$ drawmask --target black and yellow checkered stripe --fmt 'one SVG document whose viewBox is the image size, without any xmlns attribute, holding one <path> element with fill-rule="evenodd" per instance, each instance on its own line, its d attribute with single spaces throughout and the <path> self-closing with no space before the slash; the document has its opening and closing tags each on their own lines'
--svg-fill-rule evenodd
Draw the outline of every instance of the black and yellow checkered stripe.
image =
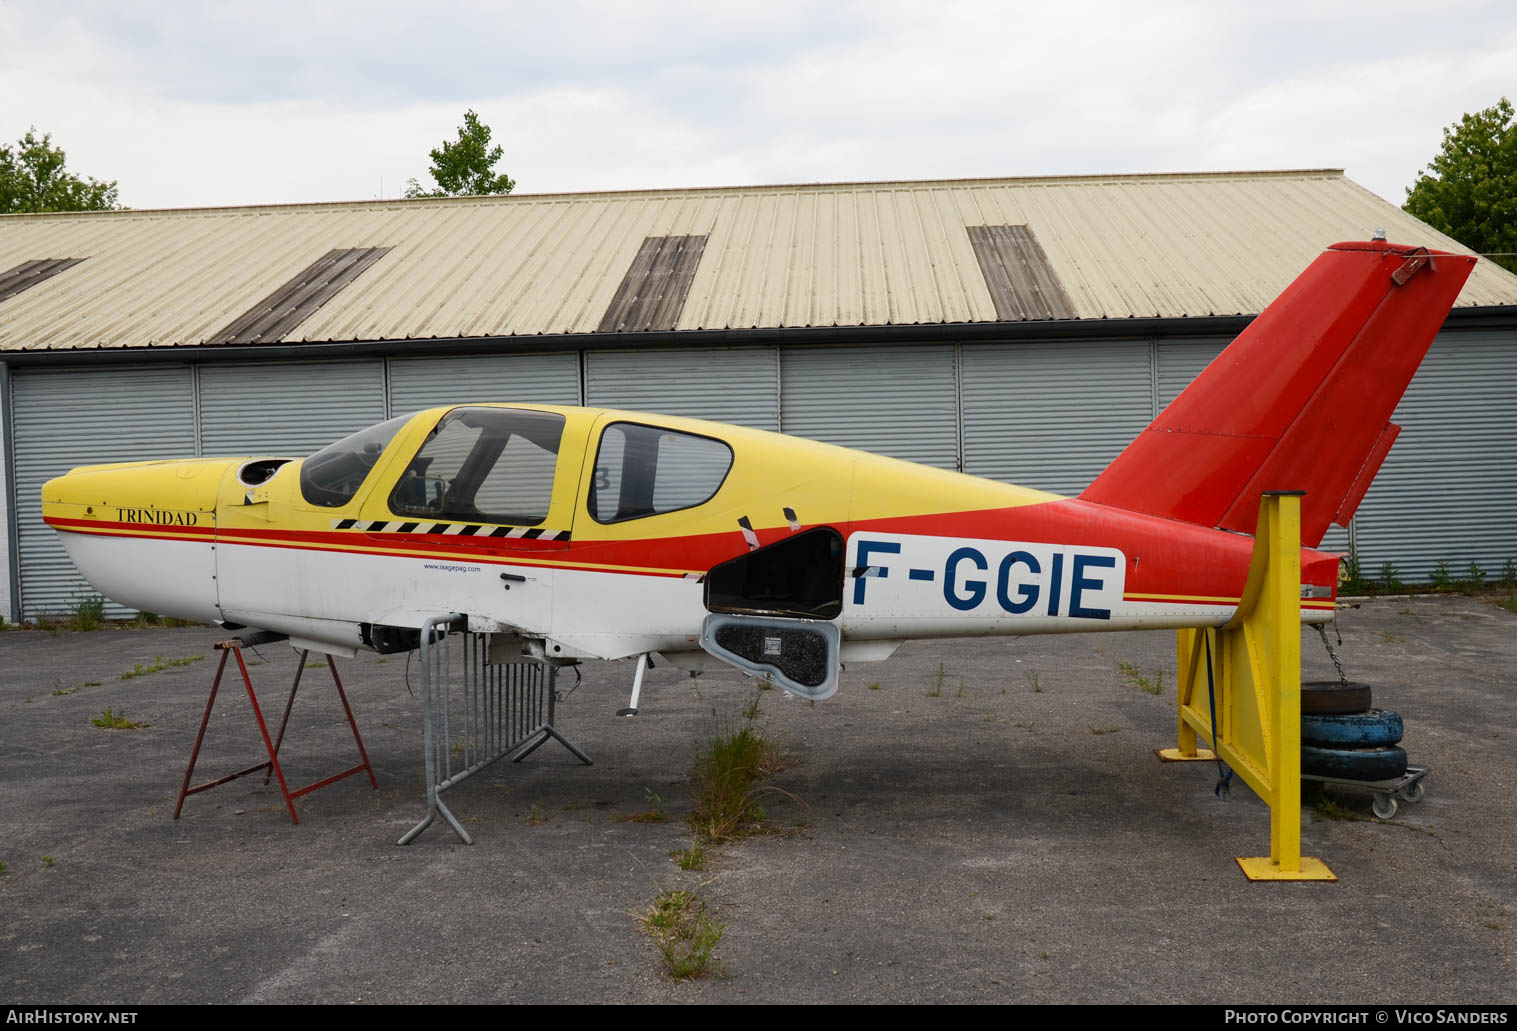
<svg viewBox="0 0 1517 1031">
<path fill-rule="evenodd" d="M 367 533 L 423 534 L 468 537 L 496 538 L 568 542 L 571 538 L 570 531 L 539 528 L 500 526 L 494 525 L 391 520 L 373 521 L 349 518 L 331 520 L 331 528 L 338 530 L 355 530 Z"/>
</svg>

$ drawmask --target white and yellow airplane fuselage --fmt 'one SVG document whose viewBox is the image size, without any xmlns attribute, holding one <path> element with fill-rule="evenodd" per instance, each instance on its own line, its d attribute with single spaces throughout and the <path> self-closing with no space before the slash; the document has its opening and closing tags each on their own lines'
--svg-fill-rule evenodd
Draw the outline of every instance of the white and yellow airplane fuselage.
<svg viewBox="0 0 1517 1031">
<path fill-rule="evenodd" d="M 1234 614 L 1246 580 L 1259 493 L 1303 489 L 1302 538 L 1311 546 L 1352 514 L 1396 434 L 1387 420 L 1474 261 L 1376 242 L 1335 245 L 1309 269 L 1078 498 L 1069 498 L 759 430 L 644 413 L 534 405 L 477 404 L 436 408 L 385 422 L 304 459 L 208 459 L 79 467 L 43 487 L 43 513 L 90 584 L 117 603 L 162 614 L 274 631 L 322 651 L 399 650 L 427 619 L 461 612 L 475 631 L 516 634 L 551 659 L 720 654 L 719 635 L 757 671 L 768 669 L 765 649 L 787 649 L 785 629 L 824 628 L 836 647 L 828 662 L 883 658 L 903 639 L 1223 625 Z M 1322 622 L 1333 613 L 1339 556 L 1305 549 L 1301 560 L 1302 618 Z"/>
</svg>

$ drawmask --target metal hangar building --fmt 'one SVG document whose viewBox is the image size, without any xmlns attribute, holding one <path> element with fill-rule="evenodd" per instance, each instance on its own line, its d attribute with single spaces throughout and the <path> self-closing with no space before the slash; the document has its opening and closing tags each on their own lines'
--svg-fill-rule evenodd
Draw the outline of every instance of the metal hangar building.
<svg viewBox="0 0 1517 1031">
<path fill-rule="evenodd" d="M 1061 493 L 1077 493 L 1327 245 L 1385 230 L 1392 241 L 1469 252 L 1333 170 L 1303 171 L 863 183 L 364 202 L 239 208 L 0 216 L 0 405 L 4 435 L 0 614 L 13 621 L 69 611 L 91 594 L 40 517 L 40 485 L 77 464 L 191 456 L 306 455 L 361 427 L 420 407 L 470 401 L 548 402 L 649 410 L 763 427 Z M 1517 275 L 1481 261 L 1396 414 L 1404 431 L 1349 529 L 1332 531 L 1322 547 L 1355 552 L 1368 574 L 1391 562 L 1401 580 L 1426 579 L 1441 560 L 1458 576 L 1475 563 L 1494 577 L 1517 550 Z"/>
</svg>

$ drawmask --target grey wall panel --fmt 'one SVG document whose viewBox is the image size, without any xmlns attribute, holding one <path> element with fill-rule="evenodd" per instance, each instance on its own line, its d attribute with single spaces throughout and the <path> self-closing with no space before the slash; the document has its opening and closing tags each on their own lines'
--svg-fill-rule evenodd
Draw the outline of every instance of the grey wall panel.
<svg viewBox="0 0 1517 1031">
<path fill-rule="evenodd" d="M 1435 341 L 1392 419 L 1404 428 L 1356 515 L 1359 555 L 1364 575 L 1376 575 L 1384 562 L 1393 562 L 1402 581 L 1428 581 L 1439 560 L 1446 560 L 1455 578 L 1466 578 L 1471 561 L 1497 576 L 1507 559 L 1517 560 L 1517 385 L 1517 331 L 1442 333 Z"/>
<path fill-rule="evenodd" d="M 10 456 L 12 438 L 10 411 L 10 379 L 8 363 L 0 362 L 0 617 L 9 622 L 20 618 L 15 606 L 18 592 L 14 590 L 17 571 L 15 564 L 17 556 L 13 534 L 16 524 L 14 508 L 14 485 L 11 477 L 12 463 Z"/>
<path fill-rule="evenodd" d="M 82 464 L 191 457 L 195 454 L 192 372 L 185 366 L 152 367 L 14 371 L 12 404 L 22 610 L 25 618 L 70 612 L 80 600 L 94 593 L 74 568 L 54 532 L 41 521 L 40 490 L 46 481 Z M 107 609 L 111 616 L 126 616 L 129 611 L 113 605 Z"/>
<path fill-rule="evenodd" d="M 705 349 L 586 352 L 585 357 L 585 404 L 721 421 L 773 431 L 779 428 L 779 362 L 776 348 Z"/>
<path fill-rule="evenodd" d="M 234 456 L 268 454 L 298 457 L 308 455 L 344 436 L 385 419 L 384 369 L 378 359 L 346 362 L 216 364 L 199 368 L 201 454 L 208 456 Z"/>
<path fill-rule="evenodd" d="M 520 402 L 571 405 L 580 404 L 579 360 L 576 352 L 561 352 L 552 354 L 468 356 L 390 360 L 389 365 L 390 413 L 396 415 L 435 406 L 479 402 Z"/>
<path fill-rule="evenodd" d="M 957 401 L 956 350 L 951 344 L 920 347 L 789 347 L 781 350 L 781 421 L 784 433 L 864 450 L 951 470 L 958 469 L 959 455 Z"/>
<path fill-rule="evenodd" d="M 963 449 L 966 473 L 1071 495 L 1082 491 L 1152 419 L 1153 393 L 1152 364 L 1148 340 L 1102 340 L 1017 344 L 965 345 L 962 351 Z"/>
<path fill-rule="evenodd" d="M 1335 525 L 1330 525 L 1323 539 L 1317 546 L 1318 550 L 1346 554 L 1350 553 L 1350 536 L 1349 529 Z"/>
<path fill-rule="evenodd" d="M 1169 405 L 1230 342 L 1226 339 L 1207 339 L 1159 340 L 1157 345 L 1158 367 L 1158 403 L 1160 412 Z"/>
</svg>

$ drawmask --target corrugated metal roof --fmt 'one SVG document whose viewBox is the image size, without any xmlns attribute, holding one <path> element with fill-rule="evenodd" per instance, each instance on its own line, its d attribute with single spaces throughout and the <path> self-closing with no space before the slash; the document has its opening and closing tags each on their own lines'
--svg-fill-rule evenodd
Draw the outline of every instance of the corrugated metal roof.
<svg viewBox="0 0 1517 1031">
<path fill-rule="evenodd" d="M 1079 320 L 1256 314 L 1328 244 L 1386 229 L 1392 241 L 1469 252 L 1333 170 L 778 186 L 56 215 L 0 216 L 0 269 L 58 254 L 89 258 L 0 304 L 0 350 L 201 344 L 333 249 L 390 248 L 371 268 L 289 332 L 284 342 L 593 333 L 599 329 L 635 257 L 650 237 L 707 237 L 676 325 L 681 330 L 996 322 L 998 316 L 968 232 L 970 226 L 1028 226 Z M 1461 306 L 1517 305 L 1517 276 L 1482 261 L 1459 298 Z"/>
</svg>

